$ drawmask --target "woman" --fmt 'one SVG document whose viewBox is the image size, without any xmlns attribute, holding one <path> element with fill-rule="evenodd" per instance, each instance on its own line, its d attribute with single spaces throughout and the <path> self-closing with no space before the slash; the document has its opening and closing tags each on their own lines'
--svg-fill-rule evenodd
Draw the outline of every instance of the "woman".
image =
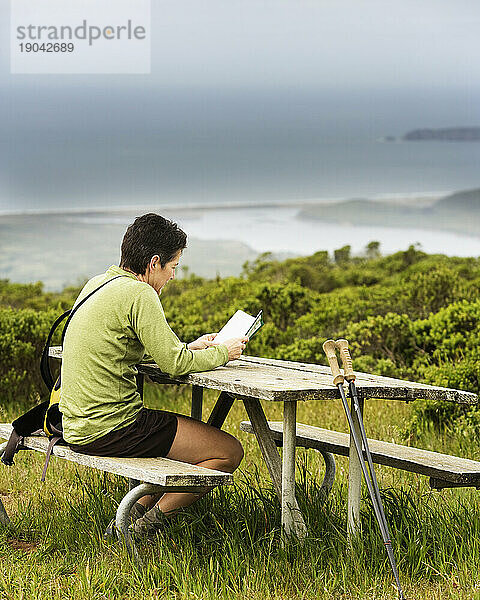
<svg viewBox="0 0 480 600">
<path fill-rule="evenodd" d="M 162 289 L 175 275 L 175 271 L 186 243 L 186 234 L 174 223 L 156 214 L 147 214 L 137 218 L 128 228 L 122 242 L 120 267 L 112 266 L 106 272 L 88 281 L 78 297 L 77 302 L 106 282 L 79 309 L 69 324 L 64 341 L 60 409 L 63 415 L 64 439 L 74 451 L 93 455 L 127 457 L 153 457 L 160 456 L 232 473 L 243 459 L 243 447 L 233 436 L 185 416 L 145 408 L 136 386 L 136 364 L 148 358 L 156 362 L 162 371 L 174 375 L 210 370 L 240 357 L 248 338 L 234 338 L 222 344 L 215 344 L 215 334 L 207 334 L 188 344 L 182 343 L 168 326 L 159 297 Z M 165 515 L 192 504 L 200 495 L 188 493 L 166 493 L 157 502 L 150 496 L 143 497 L 132 510 L 134 532 L 149 534 L 161 527 Z"/>
</svg>

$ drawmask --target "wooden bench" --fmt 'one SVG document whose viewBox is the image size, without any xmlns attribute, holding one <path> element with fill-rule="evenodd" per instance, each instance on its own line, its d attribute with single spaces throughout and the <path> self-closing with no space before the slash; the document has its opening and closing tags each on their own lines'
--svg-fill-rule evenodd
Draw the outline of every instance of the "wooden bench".
<svg viewBox="0 0 480 600">
<path fill-rule="evenodd" d="M 403 470 L 420 474 L 430 477 L 429 484 L 434 489 L 439 489 L 457 487 L 474 487 L 480 490 L 480 462 L 421 449 L 376 440 L 368 439 L 373 462 Z M 296 444 L 300 447 L 311 448 L 321 452 L 349 456 L 350 438 L 349 433 L 342 433 L 303 424 L 297 423 L 296 430 Z M 281 446 L 283 442 L 283 422 L 268 422 L 270 432 L 277 446 Z M 250 421 L 243 421 L 241 425 L 241 430 L 250 433 L 254 433 Z M 327 471 L 329 466 L 327 462 Z"/>
<path fill-rule="evenodd" d="M 165 458 L 122 458 L 90 456 L 74 452 L 65 445 L 56 445 L 53 449 L 52 455 L 75 463 L 102 471 L 126 477 L 130 480 L 130 489 L 120 503 L 116 513 L 116 528 L 120 537 L 124 539 L 128 548 L 135 552 L 128 533 L 129 517 L 130 510 L 138 499 L 147 494 L 155 494 L 167 492 L 187 492 L 202 493 L 214 487 L 233 483 L 233 478 L 231 474 Z M 23 438 L 22 450 L 34 450 L 46 453 L 48 446 L 48 439 L 42 435 Z M 9 424 L 0 424 L 0 439 L 8 439 L 13 427 Z M 9 520 L 3 505 L 0 499 L 0 522 L 8 524 Z M 1 444 L 0 451 L 1 455 L 6 444 Z"/>
</svg>

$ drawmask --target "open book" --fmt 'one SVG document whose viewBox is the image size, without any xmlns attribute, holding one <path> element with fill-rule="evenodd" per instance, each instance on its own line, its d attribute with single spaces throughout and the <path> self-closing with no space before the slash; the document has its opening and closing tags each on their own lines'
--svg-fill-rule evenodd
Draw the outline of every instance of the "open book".
<svg viewBox="0 0 480 600">
<path fill-rule="evenodd" d="M 262 310 L 254 317 L 238 309 L 216 336 L 214 341 L 220 343 L 232 338 L 247 336 L 251 339 L 256 332 L 263 326 L 263 312 Z"/>
</svg>

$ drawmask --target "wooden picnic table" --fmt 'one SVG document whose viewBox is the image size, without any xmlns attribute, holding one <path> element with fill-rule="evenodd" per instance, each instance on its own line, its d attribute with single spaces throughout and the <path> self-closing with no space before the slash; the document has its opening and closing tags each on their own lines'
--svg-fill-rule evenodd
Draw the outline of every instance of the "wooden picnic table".
<svg viewBox="0 0 480 600">
<path fill-rule="evenodd" d="M 192 417 L 202 419 L 202 397 L 204 388 L 221 391 L 219 397 L 207 421 L 212 426 L 221 427 L 235 399 L 243 401 L 274 486 L 281 503 L 283 529 L 286 535 L 293 532 L 301 538 L 306 532 L 305 524 L 295 496 L 295 463 L 297 402 L 340 399 L 339 391 L 333 384 L 330 368 L 326 366 L 248 356 L 243 357 L 215 370 L 176 377 L 172 377 L 162 372 L 156 364 L 138 364 L 139 373 L 158 383 L 176 383 L 192 385 Z M 417 399 L 428 399 L 443 400 L 464 404 L 476 404 L 477 396 L 472 393 L 391 378 L 356 372 L 356 384 L 362 411 L 365 399 L 371 398 L 394 399 L 408 402 Z M 350 436 L 348 499 L 348 523 L 350 531 L 355 531 L 359 520 L 362 474 L 359 461 Z M 283 453 L 281 458 L 268 426 L 267 420 L 262 406 L 262 402 L 281 402 L 283 406 Z M 61 359 L 61 347 L 50 348 L 50 356 Z"/>
</svg>

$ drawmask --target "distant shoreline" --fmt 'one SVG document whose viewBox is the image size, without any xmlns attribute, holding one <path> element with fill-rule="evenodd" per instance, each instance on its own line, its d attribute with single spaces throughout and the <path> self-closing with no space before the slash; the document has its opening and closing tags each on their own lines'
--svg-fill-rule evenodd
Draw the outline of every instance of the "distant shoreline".
<svg viewBox="0 0 480 600">
<path fill-rule="evenodd" d="M 385 226 L 402 229 L 408 229 L 417 228 L 427 230 L 450 232 L 467 236 L 480 237 L 480 188 L 461 191 L 438 198 L 429 204 L 411 203 L 374 202 L 369 199 L 353 199 L 333 205 L 306 205 L 299 211 L 297 218 L 301 220 L 344 224 L 354 226 Z"/>
<path fill-rule="evenodd" d="M 234 202 L 216 201 L 208 202 L 192 202 L 162 203 L 135 205 L 104 206 L 61 208 L 22 209 L 14 210 L 0 210 L 0 218 L 7 217 L 46 215 L 52 216 L 94 214 L 127 214 L 150 211 L 188 212 L 220 209 L 227 210 L 232 209 L 289 207 L 302 209 L 303 206 L 340 204 L 357 199 L 351 196 L 344 197 L 332 197 L 274 200 L 249 200 Z M 415 204 L 424 206 L 432 204 L 439 199 L 451 193 L 450 191 L 432 191 L 428 192 L 398 192 L 373 194 L 367 198 L 361 198 L 372 202 L 386 202 L 394 204 L 403 204 L 408 205 Z"/>
</svg>

